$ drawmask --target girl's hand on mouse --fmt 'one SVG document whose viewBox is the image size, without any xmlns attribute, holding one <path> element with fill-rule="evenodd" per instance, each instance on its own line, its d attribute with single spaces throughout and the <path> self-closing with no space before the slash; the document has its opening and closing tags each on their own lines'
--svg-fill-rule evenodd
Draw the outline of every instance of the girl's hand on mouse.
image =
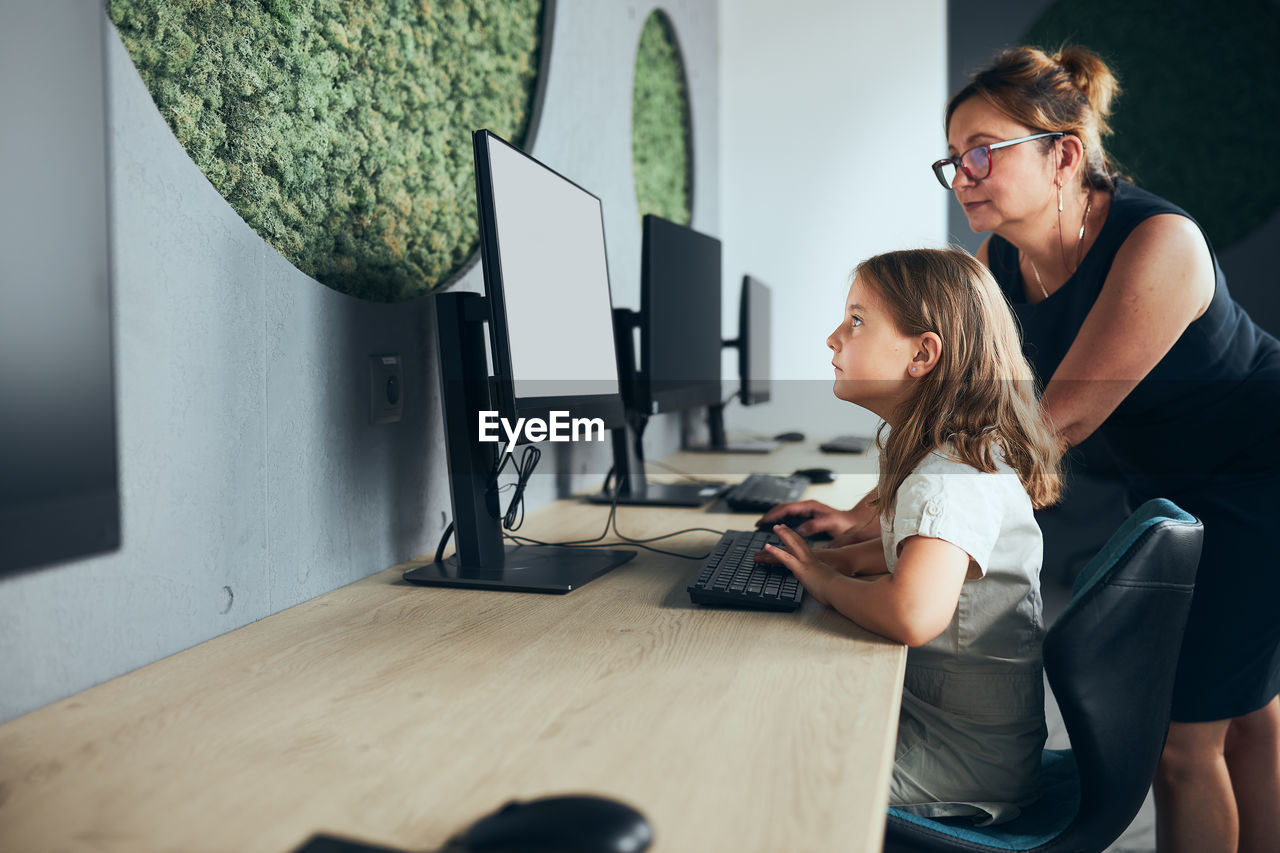
<svg viewBox="0 0 1280 853">
<path fill-rule="evenodd" d="M 855 511 L 841 511 L 821 502 L 813 500 L 805 500 L 785 503 L 775 506 L 763 515 L 756 523 L 756 528 L 766 528 L 772 526 L 781 519 L 791 516 L 809 516 L 810 520 L 799 526 L 796 531 L 801 537 L 810 536 L 820 533 L 826 533 L 834 538 L 849 527 L 853 522 L 851 518 Z"/>
<path fill-rule="evenodd" d="M 765 552 L 789 569 L 805 588 L 808 593 L 820 603 L 825 605 L 829 603 L 826 590 L 831 581 L 842 576 L 838 570 L 817 557 L 809 548 L 801 536 L 793 530 L 782 525 L 777 525 L 772 528 L 786 546 L 765 545 Z"/>
</svg>

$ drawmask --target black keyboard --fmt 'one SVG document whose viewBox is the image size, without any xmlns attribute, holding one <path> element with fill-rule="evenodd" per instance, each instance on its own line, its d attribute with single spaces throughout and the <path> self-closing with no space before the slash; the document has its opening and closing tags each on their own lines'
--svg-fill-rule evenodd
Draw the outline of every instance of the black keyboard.
<svg viewBox="0 0 1280 853">
<path fill-rule="evenodd" d="M 810 480 L 799 476 L 782 476 L 759 474 L 751 474 L 743 482 L 732 487 L 725 493 L 725 501 L 731 509 L 741 512 L 764 512 L 779 504 L 799 499 L 810 485 Z"/>
<path fill-rule="evenodd" d="M 767 543 L 780 544 L 778 537 L 770 531 L 726 531 L 703 564 L 696 578 L 687 588 L 692 602 L 699 604 L 724 605 L 769 610 L 792 611 L 798 608 L 803 598 L 804 588 L 784 566 L 754 563 L 754 556 Z"/>
</svg>

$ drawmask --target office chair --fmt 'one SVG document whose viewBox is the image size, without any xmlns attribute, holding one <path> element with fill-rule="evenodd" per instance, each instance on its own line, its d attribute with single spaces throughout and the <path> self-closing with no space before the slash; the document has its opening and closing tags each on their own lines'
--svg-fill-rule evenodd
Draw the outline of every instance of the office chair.
<svg viewBox="0 0 1280 853">
<path fill-rule="evenodd" d="M 1059 705 L 1072 748 L 1042 752 L 1042 795 L 1012 822 L 981 828 L 964 821 L 927 819 L 890 807 L 884 851 L 1025 851 L 1039 853 L 1102 851 L 1127 828 L 1143 803 L 1162 751 L 1170 718 L 1171 696 L 1180 643 L 1193 591 L 1203 533 L 1201 522 L 1167 500 L 1152 500 L 1138 508 L 1081 571 L 1074 584 L 1072 600 L 1047 632 L 1043 647 L 1045 672 Z"/>
</svg>

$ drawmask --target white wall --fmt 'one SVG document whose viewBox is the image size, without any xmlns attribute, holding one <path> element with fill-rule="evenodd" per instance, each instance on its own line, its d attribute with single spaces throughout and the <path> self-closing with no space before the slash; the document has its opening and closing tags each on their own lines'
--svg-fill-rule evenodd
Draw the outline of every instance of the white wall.
<svg viewBox="0 0 1280 853">
<path fill-rule="evenodd" d="M 727 410 L 728 426 L 765 432 L 796 428 L 812 436 L 868 432 L 875 418 L 831 397 L 830 355 L 824 341 L 840 319 L 850 271 L 863 258 L 879 252 L 906 247 L 945 245 L 947 194 L 939 188 L 928 167 L 946 149 L 940 123 L 946 95 L 946 0 L 918 0 L 897 4 L 859 0 L 723 0 L 721 10 L 721 218 L 724 243 L 725 329 L 737 329 L 737 295 L 742 274 L 748 271 L 771 286 L 774 306 L 773 344 L 774 398 L 770 405 Z M 725 376 L 736 376 L 736 357 L 726 357 Z"/>
</svg>

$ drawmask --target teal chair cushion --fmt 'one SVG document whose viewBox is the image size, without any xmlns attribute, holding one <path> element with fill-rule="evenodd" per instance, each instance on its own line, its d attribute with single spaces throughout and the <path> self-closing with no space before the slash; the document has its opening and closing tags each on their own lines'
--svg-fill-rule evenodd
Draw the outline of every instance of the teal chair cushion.
<svg viewBox="0 0 1280 853">
<path fill-rule="evenodd" d="M 895 818 L 945 834 L 959 840 L 971 842 L 996 850 L 1024 851 L 1034 849 L 1060 835 L 1073 820 L 1079 805 L 1079 789 L 1074 758 L 1069 750 L 1043 750 L 1041 766 L 1041 795 L 1035 802 L 1027 806 L 1017 818 L 1002 824 L 982 827 L 975 826 L 965 818 L 941 820 L 921 817 L 892 806 L 889 811 Z"/>
</svg>

